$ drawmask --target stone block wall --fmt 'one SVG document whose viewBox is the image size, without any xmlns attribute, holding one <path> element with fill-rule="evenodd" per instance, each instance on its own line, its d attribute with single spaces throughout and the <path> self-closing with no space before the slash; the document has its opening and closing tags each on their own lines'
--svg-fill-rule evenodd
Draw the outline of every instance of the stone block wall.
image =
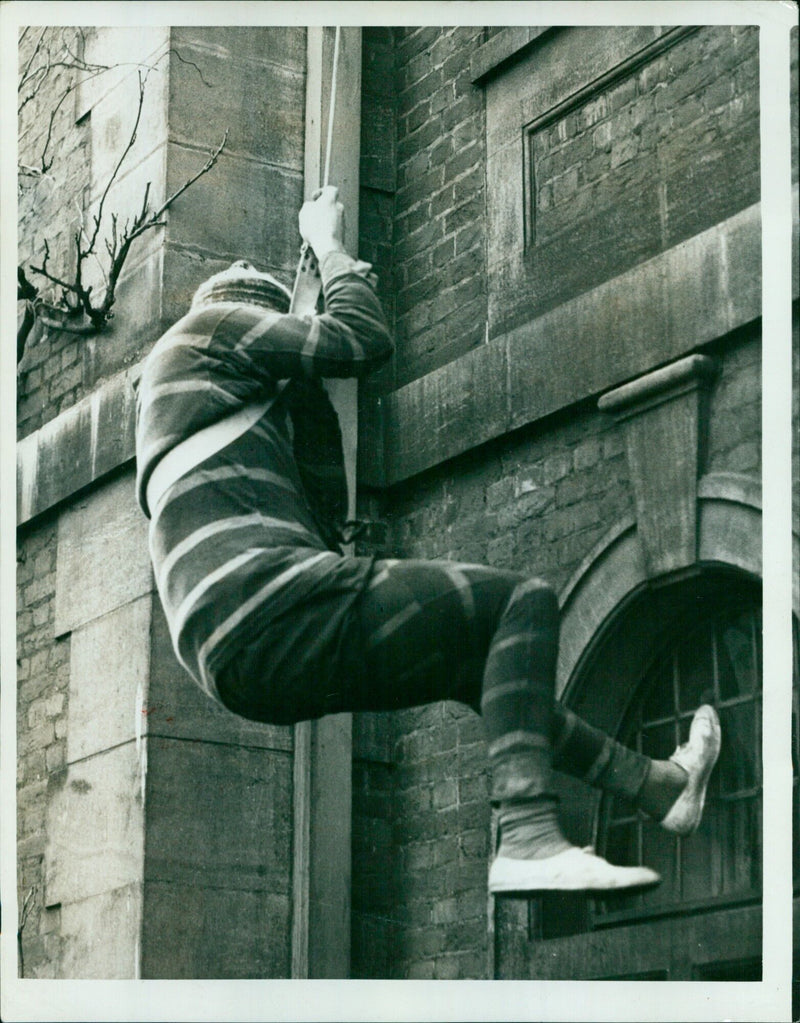
<svg viewBox="0 0 800 1023">
<path fill-rule="evenodd" d="M 148 180 L 155 205 L 200 169 L 227 129 L 227 145 L 218 165 L 175 202 L 166 225 L 135 243 L 121 279 L 113 321 L 93 338 L 44 327 L 32 334 L 19 371 L 19 437 L 31 440 L 19 535 L 19 906 L 28 904 L 22 938 L 25 977 L 242 977 L 290 975 L 292 737 L 290 731 L 242 722 L 206 700 L 176 663 L 154 591 L 147 552 L 146 521 L 134 503 L 130 374 L 166 326 L 184 313 L 199 281 L 236 258 L 248 258 L 290 280 L 299 246 L 295 217 L 301 199 L 305 78 L 305 29 L 195 29 L 87 32 L 81 43 L 86 60 L 117 66 L 68 92 L 54 135 L 60 145 L 53 171 L 64 169 L 58 203 L 39 180 L 42 207 L 23 205 L 20 259 L 41 259 L 44 236 L 50 243 L 53 272 L 68 271 L 71 233 L 82 217 L 88 224 L 135 119 L 139 64 L 150 66 L 136 145 L 107 198 L 107 209 L 123 216 L 140 202 Z M 41 144 L 41 119 L 71 83 L 55 78 L 22 113 L 23 155 Z M 36 43 L 23 39 L 23 62 Z"/>
</svg>

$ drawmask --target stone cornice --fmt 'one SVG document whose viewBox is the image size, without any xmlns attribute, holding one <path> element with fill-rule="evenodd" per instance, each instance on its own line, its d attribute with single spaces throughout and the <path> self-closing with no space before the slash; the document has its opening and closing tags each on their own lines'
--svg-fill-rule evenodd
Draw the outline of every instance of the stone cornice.
<svg viewBox="0 0 800 1023">
<path fill-rule="evenodd" d="M 19 442 L 17 446 L 17 523 L 21 525 L 89 486 L 135 458 L 135 397 L 132 384 L 139 373 L 139 365 L 115 375 L 90 395 Z"/>
<path fill-rule="evenodd" d="M 360 406 L 359 485 L 380 488 L 396 484 L 445 460 L 577 402 L 616 387 L 760 317 L 760 203 L 710 229 L 388 395 L 378 398 L 365 396 Z M 22 525 L 134 459 L 135 404 L 132 383 L 141 370 L 137 365 L 104 382 L 95 392 L 17 444 L 17 523 Z"/>
<path fill-rule="evenodd" d="M 586 292 L 385 396 L 363 398 L 360 407 L 360 437 L 359 484 L 376 488 L 390 487 L 483 443 L 625 383 L 634 378 L 687 355 L 761 316 L 761 213 L 760 202 L 626 272 Z M 795 278 L 792 297 L 797 299 L 798 289 Z M 795 236 L 797 222 L 795 187 Z"/>
</svg>

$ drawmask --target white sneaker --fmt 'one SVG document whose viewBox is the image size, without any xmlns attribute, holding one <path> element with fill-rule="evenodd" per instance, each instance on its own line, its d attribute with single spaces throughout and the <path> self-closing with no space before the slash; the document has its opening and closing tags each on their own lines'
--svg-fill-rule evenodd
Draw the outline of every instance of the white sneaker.
<svg viewBox="0 0 800 1023">
<path fill-rule="evenodd" d="M 489 893 L 500 895 L 527 895 L 533 892 L 553 890 L 614 890 L 644 888 L 658 884 L 661 879 L 659 874 L 644 866 L 627 867 L 615 866 L 596 854 L 590 846 L 583 849 L 573 846 L 557 854 L 543 859 L 517 859 L 498 855 L 492 864 L 489 875 Z"/>
<path fill-rule="evenodd" d="M 691 835 L 697 828 L 701 821 L 709 778 L 718 758 L 721 744 L 721 730 L 718 715 L 710 705 L 703 705 L 695 712 L 688 741 L 677 748 L 670 760 L 685 770 L 688 776 L 687 785 L 660 824 L 667 830 L 682 836 Z"/>
</svg>

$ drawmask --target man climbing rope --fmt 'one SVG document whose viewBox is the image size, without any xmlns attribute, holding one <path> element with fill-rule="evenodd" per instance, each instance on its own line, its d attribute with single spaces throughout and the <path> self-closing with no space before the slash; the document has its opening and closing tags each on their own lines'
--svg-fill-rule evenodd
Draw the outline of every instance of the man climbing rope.
<svg viewBox="0 0 800 1023">
<path fill-rule="evenodd" d="M 561 770 L 635 802 L 669 831 L 685 836 L 697 827 L 720 742 L 718 716 L 705 706 L 694 717 L 688 742 L 667 761 L 654 761 L 617 743 L 554 701 L 559 618 L 555 594 L 545 582 L 494 568 L 443 561 L 387 560 L 342 555 L 339 543 L 347 504 L 338 425 L 320 378 L 363 376 L 391 357 L 392 343 L 366 264 L 348 257 L 342 245 L 343 211 L 335 188 L 325 188 L 299 212 L 300 233 L 318 258 L 326 310 L 301 317 L 288 313 L 289 293 L 279 282 L 242 261 L 207 281 L 196 292 L 189 313 L 161 338 L 145 362 L 137 397 L 137 495 L 150 524 L 150 546 L 156 580 L 178 659 L 210 697 L 247 719 L 284 725 L 342 711 L 388 711 L 450 698 L 468 704 L 483 716 L 501 840 L 488 882 L 495 894 L 555 889 L 598 890 L 640 887 L 657 883 L 659 875 L 645 867 L 613 866 L 590 850 L 573 847 L 561 833 L 550 771 Z"/>
</svg>

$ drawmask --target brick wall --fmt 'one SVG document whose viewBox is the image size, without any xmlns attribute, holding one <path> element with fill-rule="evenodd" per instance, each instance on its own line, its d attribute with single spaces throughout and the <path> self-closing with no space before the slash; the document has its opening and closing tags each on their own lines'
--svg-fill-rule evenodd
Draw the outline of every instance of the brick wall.
<svg viewBox="0 0 800 1023">
<path fill-rule="evenodd" d="M 439 29 L 427 27 L 396 29 L 397 61 L 397 188 L 394 213 L 394 280 L 397 312 L 396 331 L 398 350 L 395 367 L 397 385 L 461 355 L 484 340 L 486 315 L 485 246 L 482 221 L 485 179 L 482 94 L 469 79 L 469 56 L 483 40 L 482 28 Z"/>
<path fill-rule="evenodd" d="M 365 30 L 360 254 L 375 263 L 387 309 L 396 324 L 398 358 L 371 383 L 380 390 L 398 386 L 482 344 L 486 336 L 483 92 L 469 82 L 469 57 L 485 36 L 480 28 Z M 490 836 L 485 753 L 478 716 L 454 702 L 394 714 L 387 720 L 390 759 L 356 758 L 353 770 L 353 976 L 370 977 L 457 978 L 484 977 L 489 959 L 485 885 Z M 591 402 L 461 456 L 402 485 L 389 494 L 383 510 L 391 526 L 386 550 L 401 556 L 448 557 L 540 574 L 560 588 L 610 525 L 633 510 L 621 433 Z M 32 972 L 56 954 L 57 909 L 44 911 L 39 904 L 47 776 L 64 764 L 68 639 L 52 642 L 52 600 L 56 537 L 54 523 L 43 522 L 21 539 L 19 642 L 20 771 L 19 775 L 20 903 L 34 890 L 23 942 Z M 760 419 L 758 337 L 747 330 L 718 348 L 724 370 L 712 393 L 707 469 L 758 473 Z M 617 145 L 616 170 L 627 174 L 619 146 L 642 147 L 644 132 L 670 110 L 658 98 L 699 72 L 667 64 L 661 71 L 643 71 L 581 129 L 577 115 L 545 142 L 541 154 L 569 176 L 567 148 L 575 154 L 605 123 L 614 125 L 610 149 L 596 149 L 610 165 Z M 27 354 L 20 380 L 20 432 L 25 435 L 83 395 L 81 339 L 44 333 Z M 754 131 L 754 30 L 731 29 L 739 59 L 717 76 L 706 75 L 713 56 L 696 83 L 701 110 L 713 113 L 713 141 L 698 121 L 686 120 L 683 139 L 700 153 L 725 149 L 718 133 L 733 129 L 735 118 Z M 86 157 L 86 122 L 75 124 L 65 126 L 65 149 L 79 174 Z M 753 182 L 753 153 L 746 152 L 740 181 L 719 200 L 743 206 Z M 558 176 L 552 167 L 549 180 L 542 170 L 540 206 L 556 216 L 545 195 Z M 576 205 L 569 203 L 558 212 L 565 230 L 574 230 Z M 597 177 L 610 203 L 621 179 Z M 637 125 L 632 110 L 652 100 L 654 111 Z M 36 245 L 31 220 L 25 220 L 22 245 Z M 559 237 L 560 226 L 552 219 L 540 227 Z M 675 231 L 697 229 L 677 216 Z M 725 214 L 700 205 L 711 220 Z M 692 89 L 675 99 L 694 104 Z M 697 214 L 689 202 L 685 218 Z"/>
<path fill-rule="evenodd" d="M 554 233 L 572 232 L 574 225 L 590 216 L 606 219 L 613 208 L 628 221 L 631 216 L 618 212 L 646 192 L 664 192 L 661 241 L 666 247 L 685 237 L 687 226 L 694 231 L 725 217 L 758 195 L 758 31 L 745 25 L 706 29 L 685 40 L 555 122 L 535 132 L 532 139 L 536 205 L 536 238 L 543 241 Z M 694 153 L 694 166 L 681 163 Z M 627 165 L 627 173 L 611 173 Z M 705 200 L 698 210 L 698 192 Z M 721 175 L 727 187 L 719 187 Z"/>
<path fill-rule="evenodd" d="M 544 577 L 561 590 L 595 544 L 619 520 L 633 513 L 633 504 L 621 429 L 600 413 L 586 408 L 553 425 L 544 435 L 534 427 L 455 461 L 404 486 L 393 502 L 391 544 L 394 555 L 478 561 Z M 478 716 L 456 704 L 446 703 L 401 713 L 395 717 L 397 889 L 397 912 L 401 921 L 395 954 L 397 977 L 482 977 L 486 968 L 486 871 L 489 837 L 485 750 Z M 760 348 L 758 334 L 750 331 L 726 350 L 720 376 L 712 392 L 707 471 L 757 473 L 760 462 Z"/>
<path fill-rule="evenodd" d="M 521 162 L 513 145 L 513 164 L 504 165 L 503 177 L 518 173 L 527 226 L 525 258 L 503 251 L 503 242 L 489 242 L 493 267 L 490 335 L 498 335 L 658 254 L 760 200 L 758 29 L 745 26 L 709 26 L 684 37 L 642 65 L 619 74 L 610 68 L 610 80 L 585 94 L 581 92 L 592 84 L 591 73 L 567 55 L 584 47 L 596 56 L 605 46 L 595 30 L 580 27 L 553 33 L 521 64 L 512 86 L 524 98 L 547 89 L 547 74 L 555 69 L 563 78 L 558 91 L 559 103 L 551 115 L 545 101 L 530 100 L 531 129 L 525 138 L 527 169 L 523 186 Z M 523 133 L 522 117 L 512 104 L 506 116 L 518 120 L 505 126 L 510 138 Z M 528 86 L 523 71 L 534 83 Z"/>
<path fill-rule="evenodd" d="M 59 97 L 76 88 L 77 74 L 65 68 L 54 68 L 46 82 L 21 110 L 19 129 L 20 196 L 19 201 L 19 256 L 21 261 L 39 264 L 44 253 L 43 225 L 48 225 L 47 239 L 51 250 L 50 271 L 57 276 L 68 274 L 71 268 L 72 233 L 77 225 L 78 210 L 64 200 L 65 195 L 82 197 L 87 186 L 90 154 L 90 127 L 88 121 L 75 124 L 75 93 L 69 94 L 57 112 L 50 132 L 50 118 Z M 75 402 L 81 395 L 80 364 L 80 342 L 76 337 L 40 330 L 29 337 L 28 348 L 18 380 L 18 429 L 21 437 L 31 432 Z M 45 41 L 53 48 L 60 48 L 62 39 L 72 46 L 81 43 L 74 29 L 45 29 Z M 41 29 L 30 29 L 20 43 L 20 69 L 32 60 Z M 59 292 L 35 275 L 29 273 L 29 280 L 46 295 L 56 298 Z M 43 153 L 52 166 L 44 177 L 41 173 Z M 26 90 L 19 95 L 24 99 L 29 94 Z M 46 147 L 48 133 L 53 137 Z"/>
<path fill-rule="evenodd" d="M 758 199 L 757 33 L 744 27 L 700 32 L 535 139 L 539 214 L 536 244 L 580 245 L 590 213 L 613 241 L 647 181 L 669 178 L 671 203 L 652 239 L 654 251 L 668 247 Z M 486 339 L 482 92 L 467 81 L 468 56 L 484 38 L 480 30 L 396 29 L 397 190 L 392 221 L 397 343 L 394 384 L 399 385 L 450 361 Z M 593 398 L 563 414 L 476 449 L 392 489 L 383 511 L 391 524 L 386 549 L 391 555 L 476 561 L 544 576 L 560 590 L 611 525 L 634 512 L 623 434 L 611 418 L 598 412 Z M 393 902 L 384 904 L 393 925 L 390 976 L 416 978 L 485 977 L 489 968 L 485 885 L 490 836 L 485 749 L 479 717 L 456 703 L 441 703 L 392 715 L 394 849 Z M 760 461 L 760 347 L 757 332 L 746 330 L 716 347 L 723 369 L 712 391 L 710 424 L 704 471 L 758 472 Z M 686 151 L 696 158 L 695 190 L 676 188 Z M 720 165 L 734 153 L 737 173 L 731 187 L 717 188 Z M 556 302 L 576 286 L 562 275 L 549 284 Z M 627 237 L 618 256 L 628 264 L 647 255 L 631 251 Z M 454 282 L 462 315 L 452 321 Z M 387 224 L 375 222 L 383 241 L 390 236 Z M 512 925 L 528 927 L 526 914 Z"/>
<path fill-rule="evenodd" d="M 66 762 L 66 731 L 70 644 L 69 636 L 53 642 L 57 529 L 54 521 L 47 521 L 22 539 L 18 545 L 17 576 L 19 591 L 17 622 L 18 639 L 17 680 L 18 773 L 17 777 L 18 893 L 20 915 L 27 900 L 28 908 L 22 933 L 22 962 L 25 976 L 47 975 L 47 964 L 59 955 L 59 908 L 45 909 L 43 904 L 44 884 L 43 867 L 46 836 L 45 822 L 48 781 Z"/>
</svg>

